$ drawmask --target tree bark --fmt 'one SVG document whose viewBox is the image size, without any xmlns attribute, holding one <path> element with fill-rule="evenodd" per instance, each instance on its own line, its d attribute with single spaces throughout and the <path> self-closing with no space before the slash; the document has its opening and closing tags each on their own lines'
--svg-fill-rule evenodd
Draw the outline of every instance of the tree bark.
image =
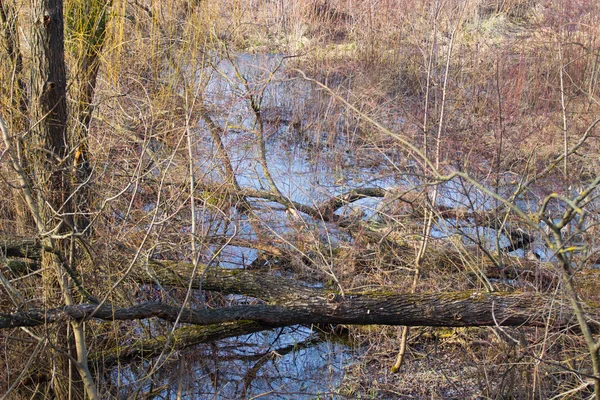
<svg viewBox="0 0 600 400">
<path fill-rule="evenodd" d="M 69 305 L 49 310 L 33 310 L 9 314 L 0 314 L 0 328 L 41 325 L 66 320 L 84 321 L 93 318 L 112 321 L 158 318 L 171 322 L 176 321 L 198 325 L 210 325 L 243 320 L 253 321 L 275 327 L 299 324 L 378 324 L 385 325 L 462 327 L 469 326 L 518 326 L 522 325 L 564 327 L 574 322 L 571 310 L 564 306 L 555 306 L 550 310 L 547 306 L 552 300 L 551 296 L 526 292 L 515 292 L 511 293 L 470 291 L 445 293 L 347 293 L 343 295 L 335 291 L 307 286 L 290 279 L 259 272 L 210 268 L 190 279 L 193 269 L 190 264 L 170 262 L 166 263 L 152 262 L 152 277 L 140 272 L 133 275 L 134 279 L 141 283 L 153 284 L 158 281 L 164 286 L 177 286 L 218 291 L 224 294 L 240 294 L 262 300 L 257 305 L 243 305 L 214 309 L 186 309 L 161 303 L 151 302 L 125 308 L 105 304 L 100 306 L 93 304 Z"/>
<path fill-rule="evenodd" d="M 278 327 L 302 324 L 392 325 L 403 326 L 464 327 L 495 326 L 549 326 L 555 328 L 563 328 L 577 323 L 568 307 L 557 307 L 549 311 L 546 306 L 553 299 L 549 296 L 530 293 L 490 293 L 473 291 L 442 293 L 395 294 L 377 293 L 351 293 L 344 296 L 338 293 L 315 289 L 310 297 L 304 295 L 280 304 L 241 305 L 214 309 L 187 309 L 156 302 L 149 302 L 126 308 L 116 307 L 109 305 L 83 304 L 61 307 L 49 310 L 32 310 L 0 315 L 0 329 L 12 328 L 24 326 L 29 327 L 55 323 L 66 320 L 85 321 L 93 318 L 108 321 L 156 318 L 171 322 L 177 321 L 197 325 L 210 325 L 242 321 L 253 321 L 271 327 Z"/>
<path fill-rule="evenodd" d="M 4 237 L 0 239 L 0 251 L 2 251 L 3 255 L 7 257 L 14 257 L 36 259 L 41 259 L 41 247 L 38 240 L 25 238 L 14 238 Z"/>
<path fill-rule="evenodd" d="M 31 48 L 32 62 L 30 88 L 30 139 L 26 144 L 22 162 L 28 169 L 30 192 L 36 194 L 30 206 L 42 244 L 41 263 L 44 300 L 48 304 L 55 304 L 58 289 L 65 305 L 72 306 L 74 301 L 69 282 L 58 254 L 66 254 L 67 246 L 54 235 L 67 235 L 73 232 L 73 213 L 71 189 L 72 166 L 69 135 L 67 129 L 66 72 L 64 46 L 63 0 L 35 0 L 32 4 L 32 21 Z M 87 365 L 87 353 L 83 325 L 78 321 L 71 321 L 72 333 L 64 323 L 50 333 L 50 339 L 53 343 L 52 360 L 54 371 L 50 372 L 52 392 L 59 398 L 85 398 L 85 393 L 92 399 L 98 398 L 96 387 Z"/>
<path fill-rule="evenodd" d="M 64 43 L 63 4 L 61 0 L 36 0 L 33 4 L 32 15 L 33 19 L 31 44 L 32 57 L 35 67 L 31 69 L 31 88 L 30 115 L 32 122 L 31 130 L 32 134 L 26 154 L 33 173 L 32 180 L 39 184 L 38 193 L 38 209 L 44 214 L 42 218 L 46 219 L 46 229 L 56 228 L 52 224 L 61 223 L 58 213 L 65 215 L 64 205 L 68 195 L 69 183 L 66 175 L 68 148 L 67 134 L 66 77 L 64 54 Z M 49 209 L 48 204 L 54 209 Z"/>
</svg>

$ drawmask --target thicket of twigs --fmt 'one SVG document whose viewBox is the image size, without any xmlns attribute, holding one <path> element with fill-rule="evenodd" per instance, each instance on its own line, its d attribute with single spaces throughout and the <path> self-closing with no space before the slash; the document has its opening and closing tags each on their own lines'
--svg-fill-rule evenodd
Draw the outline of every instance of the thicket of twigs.
<svg viewBox="0 0 600 400">
<path fill-rule="evenodd" d="M 65 7 L 69 121 L 68 130 L 81 138 L 71 149 L 76 170 L 83 154 L 91 174 L 73 177 L 74 196 L 84 205 L 73 210 L 87 230 L 70 245 L 83 285 L 91 296 L 125 307 L 145 301 L 214 308 L 261 301 L 210 291 L 203 294 L 184 285 L 169 287 L 136 279 L 130 271 L 162 259 L 218 268 L 221 263 L 318 284 L 341 293 L 517 292 L 548 296 L 554 308 L 573 308 L 573 324 L 554 329 L 551 322 L 533 327 L 416 328 L 378 327 L 318 327 L 347 340 L 360 354 L 332 390 L 340 397 L 526 398 L 579 397 L 592 394 L 600 372 L 593 310 L 599 300 L 596 269 L 600 154 L 596 121 L 600 114 L 600 5 L 586 0 L 360 1 L 356 0 L 250 1 L 140 1 L 84 2 L 68 0 Z M 100 394 L 125 397 L 178 392 L 164 387 L 192 388 L 194 379 L 207 381 L 195 394 L 225 393 L 218 373 L 224 362 L 244 358 L 209 346 L 173 350 L 161 341 L 177 326 L 126 321 L 108 325 L 94 320 L 86 325 L 91 367 Z M 44 383 L 52 341 L 46 327 L 39 330 L 2 330 L 0 340 L 6 354 L 0 384 L 13 395 L 28 396 Z M 4 258 L 3 273 L 8 282 L 1 312 L 12 311 L 21 297 L 28 306 L 51 308 L 60 295 L 58 284 L 52 294 L 39 278 L 36 253 Z M 39 238 L 5 144 L 0 167 L 6 195 L 0 199 L 0 232 L 3 237 Z M 29 87 L 14 77 L 36 64 L 23 33 L 18 33 L 23 60 L 0 66 L 0 116 L 26 141 L 33 122 L 15 98 Z M 307 177 L 305 187 L 288 188 L 269 172 L 283 155 L 295 152 L 328 176 L 325 182 Z M 160 356 L 134 368 L 114 353 L 145 335 L 161 344 Z M 235 395 L 250 397 L 259 369 L 278 358 L 267 352 L 245 362 Z M 28 32 L 28 6 L 17 1 L 1 3 L 5 32 Z M 92 98 L 86 97 L 89 68 L 82 59 L 97 67 Z M 252 169 L 261 188 L 246 184 Z M 116 377 L 121 368 L 128 374 L 124 382 Z M 111 369 L 101 368 L 111 356 Z M 302 202 L 289 200 L 301 192 Z M 202 361 L 210 354 L 215 364 Z"/>
</svg>

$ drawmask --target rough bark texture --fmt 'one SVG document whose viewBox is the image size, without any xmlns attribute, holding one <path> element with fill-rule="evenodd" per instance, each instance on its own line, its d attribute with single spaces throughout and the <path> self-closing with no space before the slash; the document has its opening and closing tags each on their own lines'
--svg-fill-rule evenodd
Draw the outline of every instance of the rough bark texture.
<svg viewBox="0 0 600 400">
<path fill-rule="evenodd" d="M 348 293 L 344 295 L 336 292 L 307 286 L 290 279 L 261 272 L 212 268 L 202 271 L 191 280 L 193 268 L 191 264 L 171 262 L 151 262 L 151 275 L 140 271 L 134 272 L 133 279 L 140 283 L 152 284 L 159 282 L 164 286 L 186 287 L 191 284 L 192 288 L 218 291 L 225 294 L 240 294 L 262 300 L 257 305 L 243 305 L 217 309 L 183 310 L 176 306 L 151 302 L 125 308 L 103 305 L 86 304 L 62 307 L 46 311 L 40 310 L 0 315 L 0 328 L 39 325 L 69 319 L 80 321 L 92 318 L 107 320 L 131 320 L 157 317 L 170 322 L 176 321 L 198 325 L 208 325 L 247 320 L 270 326 L 329 323 L 338 324 L 372 324 L 418 326 L 518 326 L 523 325 L 564 327 L 572 323 L 572 314 L 569 307 L 555 305 L 551 310 L 547 308 L 552 298 L 546 295 L 525 292 L 503 293 L 472 292 L 411 294 L 393 293 Z"/>
<path fill-rule="evenodd" d="M 139 284 L 159 284 L 166 286 L 209 290 L 227 294 L 239 294 L 259 299 L 261 304 L 209 310 L 184 310 L 179 321 L 194 324 L 205 325 L 242 320 L 250 320 L 274 326 L 325 323 L 447 326 L 542 325 L 546 323 L 549 314 L 545 306 L 551 301 L 549 296 L 525 292 L 501 293 L 471 292 L 421 294 L 383 293 L 351 293 L 343 296 L 337 292 L 309 286 L 294 280 L 259 271 L 200 267 L 192 280 L 193 264 L 171 261 L 151 261 L 147 267 L 134 269 L 129 277 Z M 173 322 L 178 318 L 180 308 L 159 303 L 146 303 L 128 308 L 123 308 L 104 305 L 97 309 L 94 304 L 58 308 L 44 312 L 40 310 L 14 314 L 4 314 L 0 320 L 0 328 L 19 326 L 33 326 L 65 319 L 84 320 L 92 317 L 107 320 L 129 320 L 156 317 Z M 556 326 L 566 326 L 571 320 L 570 308 L 560 306 L 553 309 L 550 317 Z M 18 255 L 21 248 L 14 242 L 6 241 L 6 248 Z"/>
<path fill-rule="evenodd" d="M 213 309 L 187 309 L 156 302 L 143 303 L 129 308 L 113 307 L 109 305 L 82 304 L 62 307 L 50 310 L 33 310 L 8 314 L 0 314 L 0 329 L 24 326 L 37 326 L 67 320 L 85 321 L 94 318 L 108 321 L 158 318 L 171 322 L 177 321 L 197 325 L 211 325 L 246 320 L 274 327 L 302 324 L 340 324 L 456 327 L 479 326 L 544 326 L 563 327 L 575 322 L 569 307 L 560 306 L 548 311 L 547 306 L 551 300 L 549 296 L 527 293 L 498 293 L 470 292 L 419 294 L 356 293 L 343 295 L 318 289 L 296 294 L 295 299 L 289 294 L 286 301 L 278 304 L 243 305 Z M 263 287 L 262 293 L 268 293 L 276 284 L 274 278 Z M 247 292 L 257 292 L 253 283 Z M 219 280 L 217 276 L 213 276 L 213 281 Z M 225 281 L 229 280 L 224 276 L 220 276 Z"/>
<path fill-rule="evenodd" d="M 42 238 L 42 280 L 44 301 L 48 304 L 55 303 L 58 292 L 67 306 L 73 302 L 57 251 L 64 253 L 65 248 L 60 241 L 52 239 L 48 234 L 63 234 L 70 231 L 73 225 L 70 183 L 71 169 L 67 124 L 66 73 L 64 47 L 63 0 L 37 0 L 32 2 L 31 17 L 31 52 L 33 65 L 31 69 L 30 88 L 30 138 L 25 145 L 24 162 L 28 169 L 32 191 L 36 194 L 37 207 L 32 210 L 38 233 Z M 85 389 L 79 371 L 85 367 L 85 361 L 76 350 L 81 345 L 81 338 L 77 343 L 73 333 L 77 334 L 77 324 L 71 324 L 75 332 L 69 332 L 66 324 L 61 324 L 49 335 L 55 350 L 51 354 L 53 372 L 49 390 L 59 398 L 83 398 Z M 80 368 L 76 368 L 69 358 L 78 359 Z"/>
<path fill-rule="evenodd" d="M 68 152 L 68 144 L 66 135 L 67 117 L 66 94 L 66 74 L 64 60 L 64 43 L 63 2 L 58 0 L 39 0 L 34 2 L 32 12 L 33 21 L 31 49 L 35 67 L 31 69 L 31 77 L 30 88 L 31 92 L 30 115 L 32 122 L 32 139 L 27 151 L 28 164 L 33 168 L 32 180 L 41 186 L 38 191 L 38 203 L 40 211 L 44 213 L 49 225 L 57 222 L 56 215 L 47 207 L 47 203 L 57 212 L 64 212 L 63 207 L 68 194 L 69 181 L 65 179 L 65 169 L 69 164 L 64 162 Z"/>
<path fill-rule="evenodd" d="M 6 238 L 0 238 L 0 250 L 5 257 L 15 257 L 35 259 L 40 259 L 41 255 L 41 248 L 38 240 L 23 238 Z"/>
</svg>

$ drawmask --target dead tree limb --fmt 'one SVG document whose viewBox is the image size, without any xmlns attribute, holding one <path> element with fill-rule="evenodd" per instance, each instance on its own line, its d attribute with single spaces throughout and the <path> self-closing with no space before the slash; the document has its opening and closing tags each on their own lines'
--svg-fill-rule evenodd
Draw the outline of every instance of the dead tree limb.
<svg viewBox="0 0 600 400">
<path fill-rule="evenodd" d="M 240 321 L 251 321 L 272 327 L 278 327 L 302 324 L 336 324 L 459 327 L 494 326 L 546 326 L 550 317 L 549 326 L 564 327 L 573 322 L 572 312 L 567 306 L 557 305 L 553 310 L 548 310 L 548 304 L 552 303 L 549 296 L 531 293 L 490 293 L 471 291 L 464 292 L 401 294 L 375 293 L 356 293 L 343 295 L 321 289 L 313 289 L 310 296 L 306 291 L 292 300 L 291 293 L 287 301 L 275 304 L 240 305 L 213 309 L 186 309 L 158 302 L 149 302 L 126 308 L 107 305 L 83 304 L 61 307 L 49 310 L 42 309 L 0 314 L 0 329 L 28 326 L 39 326 L 65 320 L 84 321 L 92 319 L 109 321 L 157 318 L 174 323 L 179 318 L 179 322 L 197 325 L 210 325 Z M 262 289 L 267 294 L 275 283 L 274 279 Z"/>
</svg>

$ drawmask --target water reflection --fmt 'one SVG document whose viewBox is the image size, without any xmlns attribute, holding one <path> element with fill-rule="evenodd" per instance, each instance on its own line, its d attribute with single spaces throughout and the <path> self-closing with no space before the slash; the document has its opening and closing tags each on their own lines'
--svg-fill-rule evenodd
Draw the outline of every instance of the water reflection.
<svg viewBox="0 0 600 400">
<path fill-rule="evenodd" d="M 158 398 L 169 399 L 181 398 L 186 399 L 224 399 L 247 398 L 282 399 L 310 399 L 321 396 L 327 398 L 333 398 L 344 376 L 344 369 L 354 358 L 347 346 L 327 339 L 326 335 L 306 327 L 297 326 L 262 332 L 199 346 L 168 357 L 149 382 L 140 388 L 138 380 L 151 369 L 151 364 L 125 367 L 114 373 L 112 379 L 120 384 L 121 399 L 129 398 L 133 389 L 146 394 L 151 393 Z"/>
<path fill-rule="evenodd" d="M 261 108 L 265 119 L 265 131 L 259 133 L 266 142 L 266 163 L 275 183 L 282 194 L 291 200 L 314 207 L 323 201 L 351 189 L 369 187 L 386 188 L 403 186 L 407 191 L 421 189 L 422 182 L 409 171 L 390 167 L 390 159 L 385 152 L 371 157 L 367 163 L 357 156 L 352 146 L 352 138 L 324 131 L 307 118 L 311 115 L 310 104 L 322 102 L 323 94 L 304 81 L 289 79 L 285 72 L 285 62 L 281 56 L 270 56 L 241 54 L 234 60 L 222 60 L 216 64 L 207 85 L 204 101 L 212 116 L 223 132 L 223 139 L 240 187 L 265 190 L 268 184 L 258 157 L 256 142 L 257 116 L 250 107 L 247 96 L 262 96 Z M 244 398 L 296 398 L 334 397 L 344 375 L 344 370 L 357 356 L 349 346 L 328 340 L 307 327 L 296 326 L 253 334 L 199 346 L 169 357 L 141 391 L 147 393 L 152 391 L 161 398 L 212 398 L 221 399 Z M 465 246 L 481 245 L 492 252 L 510 245 L 510 239 L 496 228 L 477 226 L 474 218 L 440 218 L 431 233 L 434 240 L 459 235 Z M 500 205 L 490 196 L 459 180 L 455 180 L 439 186 L 436 206 L 486 212 Z M 285 213 L 286 207 L 261 199 L 249 199 L 262 222 L 279 238 L 292 233 L 291 222 Z M 201 137 L 197 148 L 198 164 L 208 178 L 218 180 L 222 176 L 214 164 L 214 145 L 203 124 L 199 122 L 198 133 Z M 219 265 L 228 268 L 248 267 L 258 256 L 258 250 L 236 245 L 224 248 L 218 259 Z M 332 248 L 344 234 L 333 225 L 302 215 L 302 222 Z M 378 222 L 381 199 L 367 198 L 337 211 L 350 214 L 358 208 L 364 221 Z M 119 382 L 122 393 L 128 393 L 139 384 L 138 379 L 146 374 L 151 363 L 140 369 L 131 366 L 123 368 L 113 380 Z M 215 232 L 224 236 L 233 235 L 233 227 L 248 240 L 256 239 L 251 226 L 243 216 L 237 214 L 230 224 Z M 527 211 L 535 210 L 540 199 L 523 196 L 517 200 L 517 205 Z M 553 259 L 543 245 L 533 249 L 544 262 Z M 508 197 L 514 192 L 514 186 L 505 185 L 495 190 L 500 196 Z M 524 249 L 517 249 L 512 255 L 524 256 Z M 243 298 L 229 298 L 230 303 L 243 302 Z M 351 244 L 353 240 L 344 235 L 343 239 Z M 340 148 L 330 151 L 332 144 Z"/>
</svg>

